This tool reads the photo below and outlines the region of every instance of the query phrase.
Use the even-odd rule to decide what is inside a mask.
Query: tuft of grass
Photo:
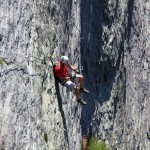
[[[0,65],[3,65],[4,63],[8,65],[11,64],[4,59],[6,58],[0,58]]]
[[[48,136],[46,132],[44,132],[44,139],[47,144],[48,141]]]
[[[0,65],[4,65],[2,64],[4,63],[2,58],[0,58]]]
[[[92,137],[89,139],[89,141],[88,150],[108,150],[108,148],[107,148],[105,143],[101,141],[99,141],[96,139]]]

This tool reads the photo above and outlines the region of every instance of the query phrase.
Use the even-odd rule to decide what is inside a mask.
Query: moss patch
[[[89,139],[88,150],[109,150],[106,146],[106,144],[104,142],[100,141],[99,141],[96,139],[92,137],[92,138]]]
[[[0,58],[0,65],[4,65],[2,64],[4,63],[2,58]]]
[[[44,132],[44,139],[47,144],[48,141],[48,136],[46,132]]]

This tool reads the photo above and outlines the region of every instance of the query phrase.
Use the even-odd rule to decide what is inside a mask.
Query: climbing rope
[[[14,66],[1,72],[0,71],[0,75],[5,74],[8,72],[13,70],[25,62],[27,59],[32,58],[39,60],[43,61],[42,62],[46,62],[44,60],[34,56],[29,56],[25,58],[25,59]],[[53,59],[51,55],[48,57],[51,61],[53,66]],[[43,65],[47,65],[48,64],[44,63]],[[8,64],[7,63],[7,65],[8,65]]]
[[[0,75],[4,74],[14,69],[25,62],[26,60],[30,58],[34,58],[38,60],[42,60],[40,61],[45,62],[45,60],[38,58],[34,56],[29,56],[24,59],[24,60],[20,62],[16,65],[12,67],[1,72],[0,71]],[[48,56],[42,51],[43,54],[45,58],[48,58],[51,62],[53,67],[54,64],[52,55]],[[78,31],[81,35],[81,32],[75,23],[75,22],[71,20],[69,24],[72,23]],[[83,70],[83,66],[81,66],[81,62],[80,58],[78,58],[79,60],[79,64],[80,64],[78,68],[80,71],[81,72]],[[80,37],[81,41],[84,37]],[[64,42],[62,41],[62,42],[58,44],[60,45]],[[6,62],[5,63],[8,65]],[[45,65],[47,65],[46,63]]]
[[[15,69],[16,67],[22,64],[22,63],[26,61],[26,59],[25,59],[16,65],[12,67],[1,72],[0,71],[0,75],[5,74],[10,71]]]

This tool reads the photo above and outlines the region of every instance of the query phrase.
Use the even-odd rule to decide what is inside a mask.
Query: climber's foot
[[[80,98],[80,99],[77,100],[77,102],[83,105],[86,105],[87,104],[84,100]]]
[[[88,94],[90,92],[88,90],[84,88],[80,88],[79,91],[80,92],[82,92]]]

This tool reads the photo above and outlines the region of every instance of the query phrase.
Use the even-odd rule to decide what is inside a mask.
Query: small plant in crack
[[[48,136],[46,132],[44,132],[44,139],[47,144],[48,141]]]

